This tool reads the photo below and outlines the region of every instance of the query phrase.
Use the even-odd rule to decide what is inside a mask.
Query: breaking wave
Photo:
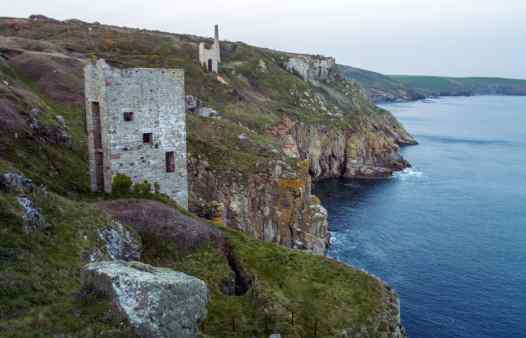
[[[413,168],[407,168],[403,170],[398,172],[396,172],[394,173],[394,177],[402,180],[405,180],[413,178],[419,178],[423,177],[423,172],[417,170]]]

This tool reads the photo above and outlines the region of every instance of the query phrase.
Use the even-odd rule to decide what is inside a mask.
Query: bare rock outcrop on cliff
[[[307,171],[306,162],[302,168],[292,168],[287,162],[277,161],[268,165],[269,171],[247,176],[220,173],[210,169],[207,161],[194,158],[189,161],[190,209],[198,214],[211,218],[215,222],[225,224],[250,234],[256,238],[281,244],[293,248],[310,250],[318,254],[324,254],[329,242],[329,236],[326,211],[315,196],[311,195],[311,179]]]
[[[282,140],[282,147],[294,157],[309,161],[309,172],[314,179],[347,177],[345,178],[368,177],[388,177],[396,170],[401,170],[409,166],[408,162],[401,157],[399,144],[414,144],[414,140],[404,131],[400,132],[397,124],[389,124],[389,119],[381,126],[386,131],[378,132],[362,132],[349,129],[310,125],[285,118],[278,127],[270,132]]]
[[[314,95],[326,117],[319,118],[318,123],[311,123],[286,116],[268,132],[279,139],[284,152],[291,157],[309,160],[309,171],[314,179],[342,177],[388,177],[396,170],[402,170],[410,165],[400,154],[400,145],[416,144],[416,142],[401,125],[392,114],[375,106],[362,88],[353,82],[342,79],[334,59],[324,57],[303,55],[291,57],[286,65],[287,69],[312,84]],[[302,110],[311,108],[313,103],[299,105]],[[312,96],[307,91],[306,96]]]

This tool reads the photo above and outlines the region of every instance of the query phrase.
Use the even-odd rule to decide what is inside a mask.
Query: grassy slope
[[[477,77],[468,77],[464,78],[450,77],[423,76],[401,75],[391,75],[390,77],[426,95],[466,95],[489,94],[526,95],[526,80],[516,79]]]
[[[313,337],[315,330],[318,337],[333,336],[342,329],[350,327],[366,327],[375,335],[389,327],[390,321],[382,322],[381,315],[395,309],[384,301],[388,296],[384,285],[368,275],[331,260],[299,251],[292,251],[277,245],[254,240],[239,232],[222,227],[231,255],[252,282],[252,288],[242,295],[228,295],[222,292],[225,281],[232,278],[232,271],[223,250],[212,243],[183,254],[174,241],[152,235],[143,238],[144,250],[143,261],[154,265],[169,267],[188,273],[206,281],[210,291],[209,316],[202,328],[202,333],[210,337],[264,337],[273,332],[280,332],[289,337]],[[51,225],[50,230],[27,235],[22,232],[21,211],[13,194],[0,194],[0,216],[3,221],[0,246],[0,337],[23,337],[65,334],[77,337],[130,337],[127,326],[112,314],[108,300],[81,291],[78,273],[85,261],[81,259],[93,247],[102,247],[96,231],[111,221],[90,203],[70,201],[52,193],[36,192],[30,195]]]
[[[346,79],[355,81],[365,88],[373,100],[378,101],[392,100],[397,98],[410,100],[419,98],[419,94],[400,81],[386,75],[362,69],[348,66],[338,65],[340,71]]]
[[[80,270],[85,262],[81,258],[89,249],[102,246],[96,234],[97,229],[107,225],[110,220],[90,204],[71,201],[51,193],[35,192],[30,195],[36,205],[40,208],[51,226],[49,230],[28,235],[22,231],[22,213],[14,195],[0,193],[0,217],[2,221],[0,232],[0,337],[48,337],[53,335],[74,333],[79,337],[94,337],[102,334],[106,337],[127,337],[128,329],[111,313],[108,300],[99,298],[93,295],[80,293]]]
[[[176,247],[168,241],[159,247],[159,238],[151,238],[145,242],[145,261],[154,265],[170,267],[198,277],[206,281],[210,291],[209,316],[202,329],[203,334],[215,337],[245,337],[250,336],[265,337],[274,332],[278,332],[288,337],[312,337],[316,329],[318,337],[334,336],[344,328],[353,327],[367,327],[376,334],[389,324],[377,320],[376,316],[383,311],[390,311],[390,306],[384,303],[385,289],[378,281],[371,277],[334,261],[303,252],[287,250],[277,245],[254,240],[239,232],[222,227],[232,254],[247,276],[252,280],[252,288],[242,295],[225,295],[221,290],[225,280],[231,278],[228,262],[222,251],[215,247],[203,248],[187,256],[181,258]],[[325,313],[332,313],[329,317]]]
[[[118,28],[99,25],[67,24],[33,21],[21,21],[21,28],[15,30],[7,18],[0,22],[0,35],[30,40],[16,41],[27,50],[40,50],[88,59],[101,56],[118,67],[178,67],[185,68],[187,93],[199,97],[206,105],[216,109],[226,118],[223,123],[231,125],[221,129],[206,130],[203,120],[195,119],[189,123],[189,152],[212,156],[216,153],[225,153],[234,159],[243,157],[239,153],[258,153],[261,148],[258,144],[275,145],[275,140],[268,136],[267,130],[285,116],[308,123],[344,127],[366,132],[367,127],[358,122],[384,114],[364,98],[355,84],[341,81],[328,87],[344,95],[345,100],[336,99],[329,91],[314,87],[284,69],[283,65],[288,58],[288,54],[236,43],[222,42],[222,54],[221,75],[227,84],[221,84],[213,75],[205,73],[196,61],[197,44],[205,39],[192,36]],[[35,80],[40,77],[35,75],[29,62],[16,68],[18,73],[25,73],[24,82],[34,82],[33,88],[41,91],[47,84]],[[236,136],[246,132],[248,128],[258,134],[252,148],[245,150]],[[75,102],[71,105],[77,121],[81,121],[81,105]],[[203,140],[223,140],[226,132],[228,141],[222,144],[215,142],[203,144]],[[81,78],[76,78],[77,84],[72,88],[81,88]],[[69,71],[72,75],[80,71],[80,67]],[[249,165],[257,167],[256,161],[249,161]],[[238,160],[232,167],[246,162]],[[279,157],[270,152],[266,156]],[[67,93],[71,96],[83,93]],[[215,166],[216,161],[211,161],[211,166]],[[16,63],[16,57],[9,63]],[[60,68],[61,62],[55,60]],[[49,45],[40,46],[44,42]],[[225,165],[217,165],[221,169]]]
[[[357,82],[365,88],[369,95],[374,101],[409,100],[414,100],[429,96],[498,94],[507,95],[526,95],[526,80],[484,77],[464,77],[466,78],[455,77],[421,76],[405,75],[386,75],[353,67],[340,65],[339,67],[340,71],[346,79],[353,80]]]

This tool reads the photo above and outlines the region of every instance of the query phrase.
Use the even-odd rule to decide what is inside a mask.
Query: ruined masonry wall
[[[199,45],[199,61],[202,66],[208,69],[208,60],[212,60],[212,67],[211,71],[217,73],[218,71],[218,66],[221,61],[220,51],[219,34],[219,29],[218,25],[215,25],[214,30],[215,28],[214,41],[211,47],[207,48],[205,43],[202,41]]]
[[[118,173],[127,175],[135,182],[149,181],[152,185],[156,182],[160,184],[161,192],[171,197],[182,207],[187,208],[188,203],[187,162],[185,111],[184,70],[172,69],[114,69],[100,61],[95,65],[87,65],[86,70],[86,93],[88,110],[92,101],[99,101],[100,105],[104,155],[105,192],[111,192],[112,177]],[[166,152],[175,152],[175,172],[166,172]],[[90,174],[92,178],[92,188],[96,188],[94,163],[94,151],[90,150]],[[152,133],[152,142],[148,144],[143,143],[143,133]],[[124,121],[123,112],[134,112],[133,121]],[[93,133],[88,130],[89,144],[93,146]],[[88,118],[88,126],[92,126],[91,114],[87,114]]]

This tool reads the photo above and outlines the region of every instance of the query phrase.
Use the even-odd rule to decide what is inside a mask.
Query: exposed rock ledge
[[[416,144],[416,142],[391,115],[386,112],[385,116],[379,116],[370,130],[378,130],[374,132],[367,132],[348,129],[339,129],[334,127],[309,125],[286,118],[270,132],[281,140],[282,148],[289,156],[309,160],[309,171],[313,179],[336,178],[379,178],[390,177],[394,171],[405,169],[411,165],[400,155],[400,145]]]
[[[222,223],[245,232],[258,239],[278,243],[291,248],[307,250],[320,255],[324,255],[329,243],[329,235],[327,217],[327,213],[316,196],[311,195],[311,178],[308,172],[307,162],[303,161],[298,168],[293,168],[287,163],[280,161],[273,163],[268,163],[264,166],[269,168],[269,172],[262,172],[249,176],[219,173],[209,169],[208,162],[194,157],[188,162],[189,176],[190,210],[202,216],[210,218],[215,222]]]

